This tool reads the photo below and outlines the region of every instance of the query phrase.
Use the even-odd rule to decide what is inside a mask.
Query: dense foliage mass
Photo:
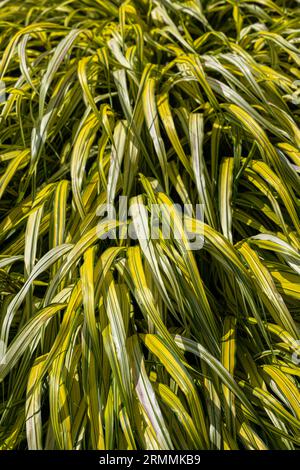
[[[298,1],[270,0],[1,0],[0,5],[0,311],[0,447],[4,449],[298,449],[300,442],[299,362],[300,261],[300,107],[300,7]],[[156,238],[144,239],[153,214],[154,204],[163,204],[161,219],[172,218],[170,238],[160,229]],[[193,250],[173,203],[189,208],[183,219],[190,235],[204,235],[204,246]],[[128,197],[136,237],[123,237],[126,228],[119,196]],[[113,205],[116,216],[103,219],[99,210],[106,202]],[[204,218],[196,217],[197,204],[204,208]]]

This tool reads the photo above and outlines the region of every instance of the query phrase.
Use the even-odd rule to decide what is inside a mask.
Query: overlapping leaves
[[[300,442],[299,358],[300,238],[299,22],[300,12],[298,2],[262,0],[221,1],[73,0],[63,3],[53,0],[0,1],[0,76],[7,96],[0,95],[0,316],[1,362],[0,445],[2,449],[299,449]],[[155,238],[144,241],[157,205],[162,204],[161,218],[173,220],[169,238],[160,228]],[[128,230],[119,196],[127,196],[135,237],[124,237]],[[205,241],[193,251],[187,233]],[[175,203],[186,207],[184,230]],[[102,210],[107,202],[114,208],[113,215]],[[197,203],[203,206],[204,218],[198,217]]]

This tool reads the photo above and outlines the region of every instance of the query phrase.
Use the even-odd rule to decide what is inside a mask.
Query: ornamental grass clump
[[[300,449],[300,331],[300,129],[300,7],[298,1],[234,0],[68,0],[1,0],[0,5],[0,431],[0,449],[278,449]]]

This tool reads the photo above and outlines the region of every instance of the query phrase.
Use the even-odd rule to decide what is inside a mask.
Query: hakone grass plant
[[[0,5],[0,249],[0,449],[285,449],[300,449],[300,336],[299,332],[300,296],[300,107],[299,2],[279,0],[127,0],[1,0]],[[160,228],[157,237],[144,240],[157,204],[164,206],[162,217],[173,219],[169,238]],[[121,217],[120,195],[128,198],[136,237],[123,237],[128,225]],[[175,204],[188,207],[183,219],[189,233],[203,237],[204,246],[192,251]],[[98,210],[108,204],[115,208],[115,218],[105,217]],[[198,203],[204,209],[204,218],[195,216]]]

